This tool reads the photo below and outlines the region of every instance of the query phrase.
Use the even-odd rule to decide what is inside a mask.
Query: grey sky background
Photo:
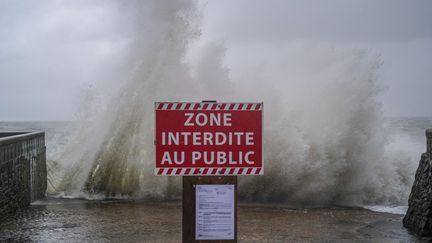
[[[432,25],[432,1],[397,1],[393,0],[369,1],[336,0],[326,1],[276,1],[218,0],[214,1],[198,1],[202,12],[202,35],[196,46],[211,42],[222,43],[226,48],[224,63],[234,74],[252,59],[257,59],[276,53],[279,48],[295,48],[297,43],[307,42],[311,45],[325,45],[337,47],[363,48],[380,55],[384,63],[380,71],[380,78],[386,89],[380,97],[386,116],[432,116]],[[131,35],[132,28],[126,28],[122,22],[127,14],[118,10],[118,2],[112,1],[16,1],[2,0],[0,4],[0,120],[63,120],[74,119],[82,89],[94,84],[121,79],[127,69],[124,58]]]

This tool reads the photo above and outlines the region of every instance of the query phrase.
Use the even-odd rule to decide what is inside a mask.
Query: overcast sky
[[[432,116],[432,21],[432,1],[410,1],[382,0],[358,1],[342,0],[320,1],[284,1],[217,0],[205,2],[200,1],[202,12],[202,35],[200,41],[222,43],[226,48],[224,63],[234,72],[251,58],[258,56],[257,52],[274,53],[281,47],[292,46],[300,42],[350,48],[363,48],[380,55],[384,64],[379,72],[379,77],[386,88],[381,97],[385,116]],[[89,85],[108,79],[120,78],[117,71],[125,67],[119,61],[128,42],[128,32],[117,22],[123,15],[114,3],[106,1],[26,1],[2,0],[0,4],[0,120],[66,120],[74,118],[81,90]]]

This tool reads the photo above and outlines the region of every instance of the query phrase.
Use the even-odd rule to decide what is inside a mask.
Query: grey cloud
[[[295,49],[298,42],[307,42],[313,45],[325,42],[336,47],[358,45],[382,54],[384,62],[382,77],[384,83],[389,87],[383,98],[386,110],[392,115],[432,115],[431,109],[425,109],[422,104],[431,102],[426,90],[431,90],[431,63],[428,59],[432,54],[432,1],[371,0],[359,1],[350,0],[310,1],[301,0],[285,1],[218,0],[209,1],[203,12],[202,40],[221,41],[228,49],[224,60],[233,74],[241,72],[244,67],[255,61],[271,66],[284,56],[278,56],[278,48],[287,45]],[[37,1],[0,0],[0,120],[21,119],[73,119],[76,92],[84,85],[99,82],[114,84],[126,76],[129,64],[125,59],[130,38],[138,28],[123,10],[128,1],[59,1],[55,0]],[[403,102],[401,96],[414,97]],[[251,56],[262,59],[256,61]]]
[[[259,1],[224,1],[210,2],[208,8],[207,26],[216,30],[215,38],[245,42],[254,41],[286,41],[298,39],[310,39],[337,42],[371,42],[404,41],[432,36],[432,1],[374,0],[361,1],[347,0],[321,1],[306,1],[302,0],[286,1],[281,0]]]
[[[115,70],[114,66],[122,54],[121,50],[126,37],[119,32],[120,27],[116,20],[119,13],[117,3],[113,1],[100,2],[76,1],[71,2],[61,1],[1,1],[0,7],[0,120],[43,120],[74,119],[74,103],[77,103],[79,87],[109,78]],[[107,70],[101,72],[102,68]]]

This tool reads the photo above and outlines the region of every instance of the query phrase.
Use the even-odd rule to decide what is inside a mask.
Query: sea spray
[[[91,194],[103,194],[110,197],[127,195],[134,196],[141,193],[154,195],[160,194],[164,187],[166,178],[152,179],[151,156],[153,144],[152,131],[153,123],[152,119],[153,103],[158,97],[177,99],[183,96],[182,91],[188,87],[193,87],[188,76],[188,67],[182,60],[189,40],[198,34],[188,24],[188,12],[193,13],[194,6],[192,2],[186,1],[166,2],[156,1],[138,2],[129,2],[123,7],[130,12],[135,14],[133,20],[138,22],[137,28],[143,27],[145,32],[136,32],[142,35],[135,35],[135,42],[130,45],[135,52],[130,55],[132,70],[129,77],[125,77],[119,91],[109,102],[105,112],[98,113],[89,121],[85,121],[73,142],[60,159],[66,166],[64,180],[60,181],[59,190],[75,192],[83,190]]]
[[[241,74],[233,70],[229,71],[223,64],[223,58],[226,51],[222,45],[209,44],[200,50],[199,59],[187,60],[187,53],[191,51],[191,43],[199,38],[199,13],[193,1],[137,1],[118,6],[129,15],[125,22],[134,26],[134,35],[128,49],[129,74],[121,80],[116,92],[101,107],[106,107],[82,119],[82,125],[58,160],[64,167],[62,180],[55,188],[67,195],[101,195],[105,197],[164,198],[180,196],[181,186],[180,178],[157,177],[153,175],[154,163],[154,101],[199,101],[205,99],[215,99],[219,101],[263,101],[266,106],[265,114],[264,143],[265,175],[254,177],[240,177],[240,199],[258,202],[282,202],[294,204],[322,205],[337,204],[353,205],[368,204],[398,204],[405,201],[412,181],[412,161],[402,152],[389,149],[387,133],[383,126],[381,106],[377,98],[382,89],[379,84],[377,74],[382,63],[379,57],[362,50],[308,45],[297,46],[295,52],[286,51],[286,58],[280,61],[270,60],[271,65],[261,64],[241,70]]]

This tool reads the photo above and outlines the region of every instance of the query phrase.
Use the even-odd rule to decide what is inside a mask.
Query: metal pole
[[[427,148],[426,152],[430,159],[431,157],[432,159],[432,129],[427,129],[429,130],[426,130]]]

